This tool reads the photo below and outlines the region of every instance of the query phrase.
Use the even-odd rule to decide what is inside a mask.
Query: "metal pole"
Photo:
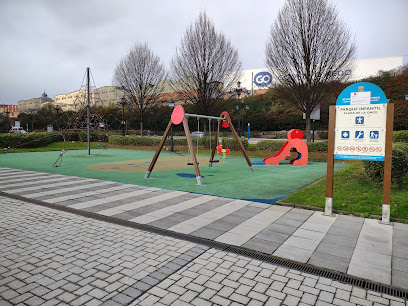
[[[192,117],[201,118],[210,119],[221,120],[225,120],[224,118],[212,116],[203,115],[191,114],[185,113],[185,116],[188,117]]]
[[[89,73],[90,69],[88,66],[87,71],[87,135],[88,151],[88,155],[90,155],[90,75]]]
[[[124,115],[124,103],[122,100],[122,136],[125,136],[126,134],[125,120]]]
[[[241,135],[240,120],[240,104],[241,100],[242,99],[238,98],[238,134],[239,138]]]
[[[315,120],[312,120],[312,142],[315,142],[315,138],[314,134],[315,134],[314,126]]]
[[[173,152],[174,152],[174,148],[173,137],[172,126],[174,125],[171,125],[171,129],[170,144],[170,151]]]
[[[254,78],[253,80],[254,76],[252,71],[251,85],[251,95],[255,94],[254,93],[253,88]]]

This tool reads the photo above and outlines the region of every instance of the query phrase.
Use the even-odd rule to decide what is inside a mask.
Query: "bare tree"
[[[333,86],[337,85],[338,81],[345,81],[352,72],[352,62],[355,52],[355,44],[347,27],[339,18],[335,7],[326,0],[286,0],[285,4],[279,13],[275,22],[272,27],[266,47],[266,61],[269,69],[279,75],[278,82],[280,96],[306,114],[306,127],[307,141],[310,142],[310,115],[315,107],[330,96]]]
[[[229,90],[238,80],[240,75],[241,63],[239,59],[238,52],[222,33],[216,31],[213,23],[207,16],[205,12],[201,12],[198,18],[186,31],[182,39],[180,48],[176,50],[176,53],[171,62],[171,77],[174,84],[174,90],[179,93],[180,98],[191,102],[195,105],[194,109],[199,113],[209,115],[214,111],[215,104],[218,99],[223,99],[225,92]]]
[[[166,70],[158,57],[154,55],[147,44],[137,43],[131,48],[129,53],[122,59],[116,67],[113,78],[113,84],[124,91],[124,96],[128,103],[129,108],[135,110],[139,117],[140,123],[140,132],[143,136],[143,120],[147,111],[157,103],[159,98],[163,91],[162,82],[167,76]]]

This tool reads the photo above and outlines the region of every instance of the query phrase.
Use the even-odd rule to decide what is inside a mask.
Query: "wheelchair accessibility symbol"
[[[262,72],[260,72],[255,75],[254,78],[253,82],[258,86],[263,87],[270,85],[272,81],[272,77],[271,73],[264,71]]]

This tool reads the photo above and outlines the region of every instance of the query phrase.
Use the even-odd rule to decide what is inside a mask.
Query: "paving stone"
[[[97,299],[101,299],[107,295],[107,293],[106,292],[101,290],[97,288],[94,289],[88,292],[89,295]]]
[[[57,297],[57,298],[66,303],[69,303],[78,297],[78,296],[75,295],[71,293],[67,292],[63,292],[62,294]]]
[[[274,233],[279,233],[289,235],[293,234],[297,229],[297,227],[293,226],[287,226],[280,224],[273,223],[265,229],[262,232],[270,235],[274,235]]]
[[[334,244],[342,246],[350,247],[354,248],[355,247],[357,242],[357,238],[353,238],[344,236],[337,235],[335,234],[327,233],[324,237],[321,242],[325,242]]]
[[[350,258],[340,257],[330,254],[320,253],[316,250],[312,255],[308,261],[309,264],[320,267],[332,269],[345,273],[347,272],[349,266],[350,260]]]
[[[351,258],[353,254],[354,248],[352,247],[342,246],[340,249],[337,244],[324,242],[321,242],[315,251],[315,252],[320,253],[331,255],[338,257]]]
[[[225,231],[208,227],[203,227],[191,233],[191,235],[199,237],[213,240],[218,237],[225,233]]]
[[[44,305],[45,303],[45,301],[41,298],[36,296],[32,296],[32,297],[28,299],[25,301],[23,302],[26,304],[32,306],[40,305]]]
[[[408,259],[396,257],[394,255],[392,263],[392,269],[408,273]]]
[[[112,299],[112,300],[117,302],[121,304],[122,305],[126,305],[135,299],[132,297],[122,293],[118,293],[120,294],[116,294]]]
[[[276,243],[269,241],[257,238],[252,238],[242,245],[242,247],[261,252],[269,254],[271,254],[281,245],[278,243]]]
[[[223,297],[216,295],[212,297],[210,301],[218,305],[229,305],[230,303],[231,302],[227,299]]]
[[[298,305],[299,301],[300,301],[300,297],[289,295],[288,294],[283,302],[285,305],[292,306]]]
[[[85,294],[80,296],[76,299],[70,302],[70,304],[76,306],[76,305],[79,306],[83,305],[92,299],[92,297],[88,295]]]
[[[322,290],[319,295],[318,299],[328,303],[332,303],[334,298],[334,293],[330,292],[329,292]]]
[[[315,305],[317,298],[317,296],[309,293],[304,293],[301,299],[301,302],[311,305]]]

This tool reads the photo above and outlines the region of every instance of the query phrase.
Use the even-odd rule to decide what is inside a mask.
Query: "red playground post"
[[[292,129],[287,133],[288,139],[277,154],[274,156],[267,157],[264,159],[265,165],[279,165],[279,161],[283,160],[287,157],[291,155],[291,149],[294,148],[298,154],[298,157],[290,161],[291,164],[296,165],[308,165],[308,148],[306,143],[302,140],[303,136],[303,132],[298,129]]]

